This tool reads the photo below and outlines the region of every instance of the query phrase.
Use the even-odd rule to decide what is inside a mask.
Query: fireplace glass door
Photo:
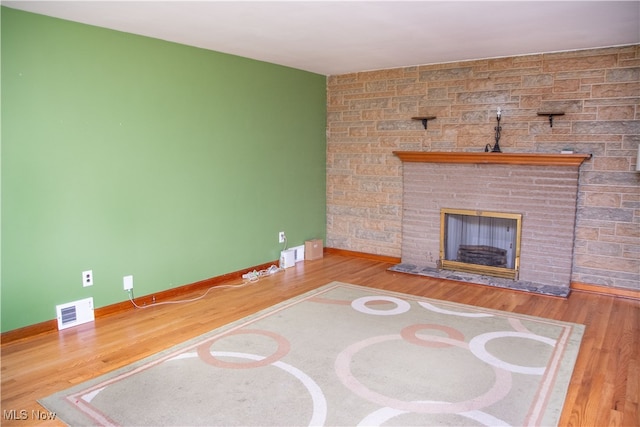
[[[440,266],[445,269],[456,270],[507,278],[517,279],[520,254],[521,214],[450,209],[441,209]]]

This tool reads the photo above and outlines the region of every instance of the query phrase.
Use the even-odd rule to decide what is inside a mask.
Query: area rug
[[[68,425],[179,426],[313,426],[434,425],[548,426],[557,425],[585,327],[581,325],[481,308],[336,282],[331,283],[128,366],[40,400],[41,404]]]

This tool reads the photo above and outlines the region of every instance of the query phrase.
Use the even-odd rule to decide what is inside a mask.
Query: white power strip
[[[250,281],[257,280],[259,277],[259,273],[255,270],[250,272],[249,272],[242,275],[242,278],[245,279],[252,280]]]
[[[274,274],[281,270],[283,270],[275,265],[272,265],[267,269],[259,271],[255,270],[248,272],[242,275],[242,278],[248,280],[252,282],[259,280],[259,278]]]

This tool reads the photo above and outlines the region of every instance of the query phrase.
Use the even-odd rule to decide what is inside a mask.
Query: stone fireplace
[[[402,263],[393,270],[447,278],[566,297],[570,287],[577,202],[579,167],[591,155],[579,154],[537,154],[426,152],[394,152],[403,162]],[[519,252],[513,275],[497,275],[481,269],[474,272],[449,264],[442,247],[443,225],[442,210],[456,212],[494,212],[511,215],[521,221]],[[463,244],[475,252],[479,246],[496,246],[473,242]]]

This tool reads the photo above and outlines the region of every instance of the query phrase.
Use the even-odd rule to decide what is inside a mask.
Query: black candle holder
[[[501,128],[500,123],[501,117],[501,113],[500,109],[498,109],[497,118],[497,126],[493,129],[495,129],[495,143],[492,147],[489,143],[485,147],[485,152],[489,152],[502,153],[501,149],[499,145],[499,141],[501,136]]]

